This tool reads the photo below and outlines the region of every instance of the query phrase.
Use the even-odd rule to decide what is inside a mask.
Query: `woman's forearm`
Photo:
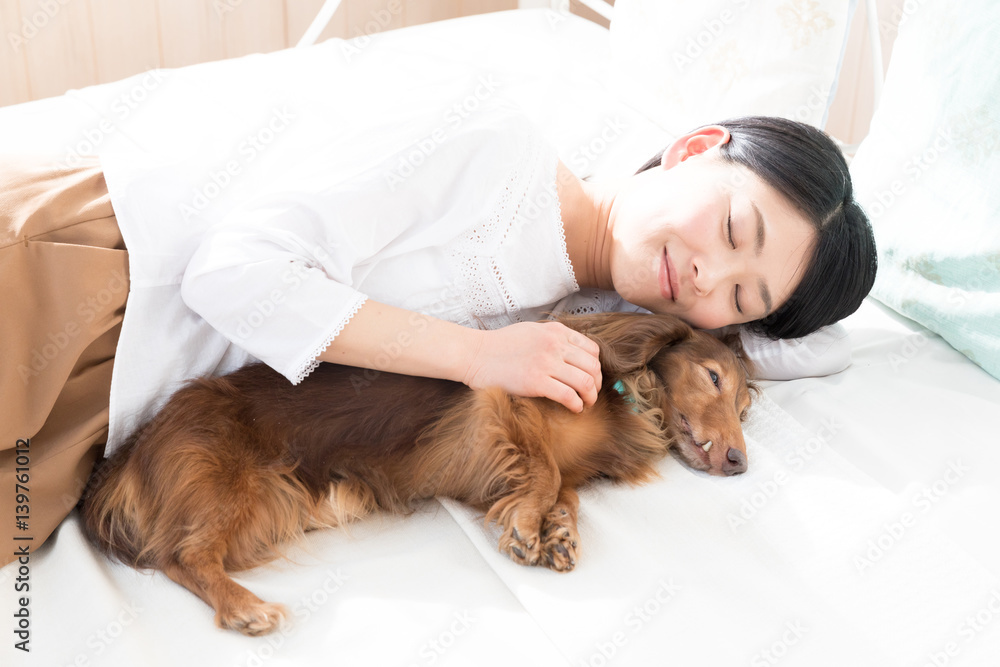
[[[601,372],[598,345],[584,335],[556,322],[544,323],[522,322],[495,330],[484,331],[468,328],[443,320],[367,300],[318,359],[323,361],[403,374],[447,379],[464,383],[473,388],[499,387],[515,395],[547,397],[577,412],[594,403],[601,385]]]
[[[373,301],[367,300],[334,340],[319,357],[321,361],[410,375],[439,378],[462,382],[466,381],[470,364],[477,352],[483,332],[440,319]]]

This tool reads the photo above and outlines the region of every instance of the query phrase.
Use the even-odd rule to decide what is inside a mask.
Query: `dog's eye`
[[[718,374],[714,371],[710,369],[708,369],[709,374],[712,381],[716,388],[720,388],[719,382],[719,378]]]

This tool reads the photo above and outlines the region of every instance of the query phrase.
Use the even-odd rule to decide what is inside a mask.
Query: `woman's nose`
[[[726,260],[714,260],[706,256],[702,256],[692,261],[692,284],[695,294],[699,296],[704,296],[711,293],[717,286],[730,282],[739,270],[738,262],[735,258]]]
[[[697,296],[704,296],[711,293],[720,280],[720,271],[711,261],[703,257],[694,259],[692,269],[692,286],[694,291]]]

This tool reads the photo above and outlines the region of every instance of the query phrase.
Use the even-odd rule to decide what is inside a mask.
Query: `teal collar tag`
[[[632,404],[633,412],[637,413],[639,412],[639,408],[634,397],[628,393],[622,381],[620,380],[613,385],[613,387],[619,394],[623,396],[626,403]]]

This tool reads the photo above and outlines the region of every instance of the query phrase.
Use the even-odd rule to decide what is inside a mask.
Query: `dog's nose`
[[[730,476],[744,473],[747,468],[747,462],[746,455],[738,449],[730,448],[727,453],[727,461],[723,463],[722,469],[725,474]]]

